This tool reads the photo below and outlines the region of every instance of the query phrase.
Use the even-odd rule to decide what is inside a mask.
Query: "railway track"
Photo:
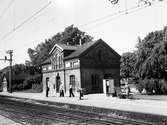
[[[62,123],[60,124],[77,125],[86,124],[93,125],[151,125],[153,124],[144,122],[140,121],[137,121],[125,119],[118,118],[100,114],[96,113],[91,113],[93,112],[79,110],[66,108],[64,107],[60,107],[52,105],[50,106],[43,104],[35,104],[28,102],[24,102],[12,100],[8,101],[10,100],[3,98],[4,99],[0,99],[0,110],[5,112],[9,112],[14,119],[18,119],[22,120],[23,125],[25,125],[28,123],[32,124],[33,125],[33,120],[35,123],[39,123],[39,125],[44,121],[48,123],[58,123],[56,124]]]

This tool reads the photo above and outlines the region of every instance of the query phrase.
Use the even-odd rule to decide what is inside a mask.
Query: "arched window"
[[[58,66],[60,69],[61,65],[61,56],[58,56]]]
[[[70,85],[71,83],[74,89],[75,87],[75,75],[70,75]]]

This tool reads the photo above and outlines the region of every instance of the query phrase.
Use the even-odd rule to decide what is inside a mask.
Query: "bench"
[[[132,99],[133,97],[133,93],[129,93],[128,96],[126,92],[122,92],[121,87],[115,87],[116,95],[118,97],[121,99],[125,99],[128,98]]]

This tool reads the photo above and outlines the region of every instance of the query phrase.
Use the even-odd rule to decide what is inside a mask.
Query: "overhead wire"
[[[149,4],[144,2],[145,3],[139,4],[139,2],[137,6],[130,7],[132,8],[127,8],[127,4],[126,6],[127,3],[124,4],[126,5],[125,9],[114,13],[112,13],[106,16],[99,18],[96,19],[88,22],[84,24],[82,24],[77,27],[81,28],[79,27],[85,27],[90,25],[93,24],[103,21],[101,24],[104,24],[104,20],[106,22],[117,19],[118,18],[122,16],[127,14],[132,13],[132,11],[136,12],[137,11],[145,8],[152,5],[153,4]],[[21,23],[15,27],[10,31],[4,35],[1,39],[2,40],[4,39],[20,28],[25,24],[30,21],[30,20],[34,18],[34,20],[39,17],[34,17],[49,6],[52,2],[51,1],[48,3],[39,10],[32,15],[28,18],[26,19]],[[11,0],[13,1],[15,0]],[[125,2],[127,2],[126,0]],[[107,19],[109,20],[106,20]]]
[[[3,40],[9,36],[17,30],[27,23],[32,19],[38,14],[47,8],[52,2],[51,1],[49,2],[36,12],[26,19],[21,23],[19,24],[7,33],[0,39]]]
[[[8,4],[0,14],[0,20],[1,20],[8,10],[11,6],[13,4],[14,0],[10,0],[10,2]]]
[[[84,27],[93,23],[99,22],[108,18],[110,18],[114,16],[116,16],[122,13],[126,13],[124,12],[138,8],[138,6],[133,6],[133,7],[126,9],[121,10],[107,15],[96,19],[88,22],[84,24],[79,25],[78,27]],[[147,4],[145,4],[140,5],[143,6]]]
[[[91,27],[86,29],[87,31],[90,30],[97,28],[97,27],[112,21],[120,18],[126,15],[139,11],[146,8],[147,7],[149,6],[143,6],[135,10],[127,11],[125,12],[127,13],[121,13],[118,15],[107,20],[105,20],[102,22],[95,25]]]
[[[97,25],[92,26],[92,28],[91,27],[86,29],[87,30],[91,30],[89,29],[96,28],[99,26],[99,22],[100,24],[101,25],[108,22],[116,19],[128,14],[133,13],[137,11],[139,11],[146,8],[156,4],[158,4],[158,2],[150,4],[143,3],[139,5],[131,7],[132,8],[126,8],[123,10],[119,11],[115,13],[110,14],[106,16],[96,19],[84,24],[77,26],[81,28],[84,27],[95,24]]]

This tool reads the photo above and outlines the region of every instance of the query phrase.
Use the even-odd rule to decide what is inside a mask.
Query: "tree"
[[[146,90],[146,92],[152,94],[154,89],[156,94],[167,94],[167,27],[163,27],[165,28],[162,30],[149,33],[145,38],[138,43],[137,48],[136,54],[137,54],[136,58],[135,69],[136,76],[140,79],[141,83],[140,83]]]
[[[86,33],[81,31],[76,27],[75,27],[72,25],[65,28],[65,29],[62,33],[58,33],[55,35],[50,39],[46,39],[45,42],[43,42],[37,45],[38,46],[34,49],[29,48],[28,51],[29,56],[31,61],[33,65],[38,66],[45,60],[49,57],[49,53],[52,47],[57,43],[66,44],[68,43],[70,45],[76,45],[80,44],[80,42],[83,44],[87,42],[91,42],[93,38],[91,36],[87,35],[86,34]]]
[[[127,78],[135,76],[133,75],[134,71],[134,67],[136,59],[136,54],[131,52],[126,52],[128,53],[124,53],[121,57],[120,63],[121,61],[120,69],[120,73],[122,78]]]
[[[141,79],[148,78],[156,78],[158,79],[166,77],[164,75],[164,74],[166,71],[167,64],[166,61],[167,52],[166,48],[167,44],[165,39],[164,41],[164,36],[165,38],[167,34],[164,32],[166,32],[165,27],[163,30],[152,32],[147,35],[142,41],[138,43],[137,48],[138,48],[136,52],[137,52],[137,55],[135,67],[138,77],[143,78]]]

